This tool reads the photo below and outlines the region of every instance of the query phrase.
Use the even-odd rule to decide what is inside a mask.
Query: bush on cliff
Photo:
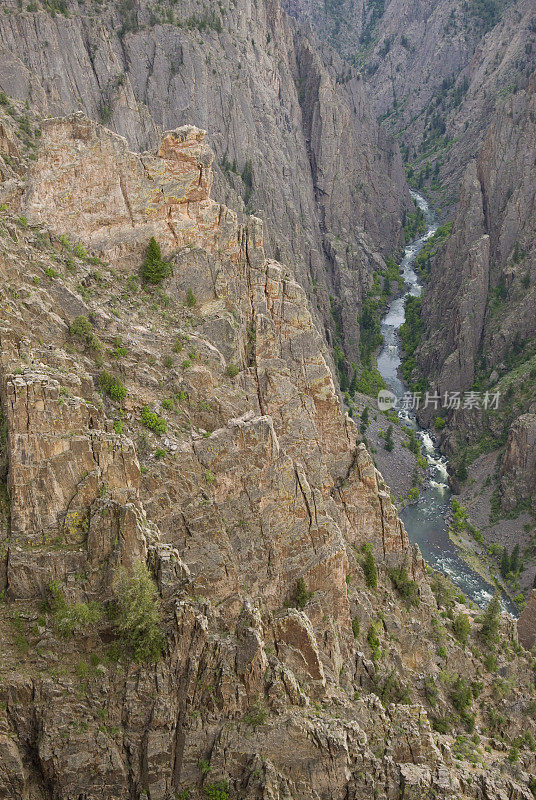
[[[145,260],[141,269],[141,276],[144,282],[149,284],[156,285],[160,284],[163,280],[171,274],[171,264],[162,259],[160,247],[153,236],[151,238],[147,250]]]
[[[369,588],[377,588],[377,569],[373,553],[372,552],[372,544],[366,544],[362,547],[365,554],[365,558],[363,563],[363,567],[366,583]]]
[[[112,605],[111,614],[116,631],[127,655],[137,662],[153,663],[159,660],[164,648],[164,638],[161,627],[161,611],[157,588],[152,579],[147,566],[144,562],[138,562],[131,572],[121,569],[116,576],[115,587],[115,599]]]
[[[104,370],[99,377],[98,382],[99,388],[111,399],[115,402],[121,403],[127,394],[127,390],[120,380]]]

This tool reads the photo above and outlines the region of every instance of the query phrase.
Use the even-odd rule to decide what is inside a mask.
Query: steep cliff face
[[[536,83],[533,75],[526,90],[515,93],[493,117],[477,159],[468,166],[464,179],[460,204],[449,242],[434,263],[421,310],[425,329],[416,357],[422,372],[440,392],[473,389],[483,392],[499,392],[499,406],[484,413],[464,408],[447,414],[448,424],[441,436],[443,447],[454,456],[455,465],[464,459],[474,464],[477,480],[473,490],[466,489],[465,499],[478,510],[479,522],[487,527],[491,521],[497,530],[489,532],[509,548],[515,544],[528,545],[533,523],[528,515],[534,498],[534,413],[535,337],[534,300],[535,192]],[[516,527],[496,519],[523,512]],[[487,478],[489,486],[484,506],[479,498]],[[528,570],[523,580],[533,580]]]
[[[215,195],[236,207],[258,212],[268,223],[267,252],[292,264],[313,303],[313,312],[331,339],[334,327],[328,295],[344,296],[343,340],[353,360],[358,360],[358,329],[356,320],[364,288],[371,284],[373,270],[383,267],[381,258],[396,249],[401,241],[401,219],[409,200],[398,147],[379,131],[356,75],[332,50],[322,55],[311,34],[303,34],[275,0],[221,4],[212,11],[199,2],[153,6],[136,2],[82,8],[75,2],[64,3],[54,11],[38,3],[21,10],[16,2],[8,3],[0,21],[0,87],[9,95],[26,101],[42,114],[56,115],[81,110],[121,134],[137,149],[157,146],[161,131],[190,122],[208,130],[215,152]]]
[[[0,787],[6,798],[89,798],[238,798],[403,797],[422,791],[441,798],[499,796],[528,800],[535,757],[530,750],[532,673],[527,655],[519,648],[512,620],[496,620],[503,642],[494,664],[511,678],[500,693],[482,662],[495,638],[445,581],[428,577],[418,551],[411,548],[384,483],[349,418],[342,412],[303,289],[286,267],[264,255],[262,222],[252,216],[242,225],[234,212],[209,198],[212,156],[199,129],[187,126],[164,133],[157,153],[134,154],[124,140],[81,115],[46,121],[29,167],[4,179],[0,248],[3,323],[0,332],[2,423],[0,475],[10,511],[1,515],[1,578]],[[135,646],[151,627],[138,613],[138,603],[147,608],[147,587],[122,597],[123,575],[147,562],[158,589],[164,648],[156,663],[137,663]],[[162,283],[139,283],[139,269],[151,235],[161,244],[165,262],[153,252]],[[464,610],[474,651],[466,648],[448,619]],[[488,737],[500,714],[502,741]],[[470,739],[461,732],[476,725],[483,738]],[[516,748],[514,764],[505,759],[506,741]],[[23,152],[22,142],[6,132],[6,140]],[[120,647],[126,631],[132,649]]]
[[[493,112],[508,94],[526,88],[529,77],[534,68],[536,23],[532,0],[474,2],[417,0],[388,0],[384,2],[357,0],[323,4],[313,0],[287,0],[286,7],[299,18],[308,20],[319,33],[337,46],[347,59],[361,66],[367,94],[384,126],[399,137],[411,167],[410,178],[414,185],[428,190],[435,204],[446,214],[456,205],[465,168],[479,148]]]

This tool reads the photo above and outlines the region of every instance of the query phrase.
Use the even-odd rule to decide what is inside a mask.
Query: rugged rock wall
[[[535,724],[529,715],[533,676],[510,621],[503,620],[497,666],[511,679],[498,701],[480,649],[468,650],[434,614],[468,613],[475,646],[482,636],[475,612],[459,605],[448,583],[435,584],[436,600],[418,552],[412,549],[383,482],[350,419],[341,410],[303,289],[287,268],[264,255],[261,222],[253,216],[242,226],[233,212],[208,198],[211,159],[200,131],[189,126],[165,134],[157,154],[132,154],[124,140],[77,115],[47,122],[28,175],[4,181],[12,208],[2,210],[0,245],[2,312],[0,333],[2,424],[1,455],[6,458],[10,519],[1,518],[2,565],[0,723],[0,788],[4,796],[31,800],[89,798],[266,798],[405,797],[419,791],[441,798],[499,796],[527,800],[534,755],[521,743],[515,766],[505,759],[506,742],[520,740]],[[112,622],[79,623],[76,636],[61,639],[56,617],[43,608],[43,597],[60,586],[66,603],[109,601],[118,569],[146,559],[158,584],[166,640],[165,655],[154,665],[141,665],[123,656],[118,663]],[[140,245],[154,233],[172,261],[172,274],[158,287],[139,285]],[[490,707],[504,715],[503,741],[475,739],[459,760],[455,734],[474,724],[484,737]],[[378,569],[378,586],[363,574],[363,543],[371,544]],[[78,235],[92,251],[61,233],[72,220],[68,191],[77,207]],[[471,713],[462,720],[452,699],[458,685],[468,690]],[[441,735],[431,729],[428,714],[444,721]],[[116,376],[115,395],[102,374]]]
[[[379,131],[356,74],[332,50],[322,54],[312,34],[303,34],[274,1],[222,3],[214,11],[197,2],[151,6],[136,2],[82,8],[70,0],[62,5],[67,14],[52,13],[39,3],[21,11],[16,2],[8,3],[0,21],[0,87],[9,95],[29,102],[41,114],[54,116],[80,110],[123,135],[134,148],[156,147],[161,131],[190,122],[208,130],[216,153],[216,196],[223,201],[258,213],[268,222],[267,252],[294,265],[294,271],[313,302],[313,313],[330,340],[334,329],[329,296],[344,299],[343,337],[352,360],[357,361],[359,333],[356,320],[364,290],[371,284],[373,271],[382,267],[381,258],[401,245],[401,218],[409,203],[402,163],[395,143]]]
[[[398,134],[405,147],[417,181],[420,172],[419,186],[428,190],[436,206],[446,215],[456,206],[465,169],[479,148],[493,113],[509,94],[525,88],[535,65],[536,20],[532,0],[517,0],[513,2],[463,2],[459,0],[388,0],[384,3],[353,0],[325,4],[314,0],[287,0],[285,7],[300,19],[307,19],[315,30],[334,45],[351,62],[361,65],[367,95],[384,127]]]

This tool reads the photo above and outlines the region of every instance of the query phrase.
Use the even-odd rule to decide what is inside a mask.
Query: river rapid
[[[447,519],[450,511],[452,495],[447,482],[447,460],[437,451],[431,432],[420,427],[413,413],[397,408],[397,413],[403,425],[414,428],[421,442],[423,454],[428,462],[428,481],[418,500],[402,509],[400,516],[405,525],[410,541],[418,545],[426,562],[435,569],[447,574],[467,597],[482,607],[487,604],[493,595],[494,589],[462,559],[456,547],[449,538]],[[416,193],[412,193],[413,198],[424,214],[426,222],[426,233],[407,246],[400,264],[404,281],[403,294],[391,302],[381,323],[384,346],[378,358],[378,369],[388,387],[399,401],[408,390],[401,379],[399,371],[401,360],[398,330],[405,320],[405,300],[408,295],[419,296],[423,290],[415,269],[416,257],[427,241],[435,232],[438,226],[437,219],[424,198]],[[506,609],[517,616],[517,608],[508,598],[502,598]]]

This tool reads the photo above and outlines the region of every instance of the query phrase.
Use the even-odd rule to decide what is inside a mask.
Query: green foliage
[[[171,264],[163,260],[161,254],[161,249],[154,237],[151,237],[148,245],[145,259],[141,269],[141,277],[145,283],[153,285],[158,285],[167,277],[171,274]]]
[[[434,426],[436,430],[441,430],[445,427],[446,423],[445,419],[441,416],[437,416],[434,422]]]
[[[471,717],[469,710],[472,704],[473,698],[473,692],[471,686],[465,678],[458,676],[454,681],[450,689],[450,698],[454,707],[460,716],[466,723],[470,725]]]
[[[249,710],[244,719],[247,725],[255,729],[265,724],[268,718],[268,714],[261,700],[259,698],[254,705]]]
[[[69,605],[66,601],[60,583],[52,580],[47,587],[47,608],[53,617],[55,626],[62,636],[71,636],[99,623],[103,617],[103,609],[100,603],[94,602],[86,603],[80,602]]]
[[[383,338],[381,334],[379,317],[381,312],[379,301],[373,297],[368,297],[363,301],[361,314],[358,319],[360,327],[360,354],[363,365],[367,368],[371,369],[371,361],[372,353],[383,343]]]
[[[197,303],[197,299],[192,289],[188,288],[186,295],[186,304],[188,308],[193,308],[195,307]]]
[[[306,605],[311,596],[307,589],[305,581],[303,577],[298,580],[295,595],[295,601],[296,605],[299,609],[303,609]]]
[[[416,270],[423,281],[426,282],[430,275],[433,260],[437,253],[449,236],[452,229],[453,223],[452,221],[436,229],[438,230],[428,239],[422,249],[418,254],[416,258]]]
[[[418,206],[415,211],[406,218],[404,226],[405,243],[407,244],[420,236],[426,231],[426,222],[424,213]]]
[[[418,592],[418,585],[414,580],[410,579],[405,565],[391,568],[388,573],[391,581],[394,587],[406,603],[411,606],[415,606],[419,604],[420,600]]]
[[[226,374],[231,378],[235,378],[239,371],[239,369],[238,365],[234,363],[231,363],[227,365],[226,370]]]
[[[206,783],[203,790],[208,800],[228,800],[229,796],[229,786],[227,781],[217,781],[219,782]]]
[[[456,639],[464,646],[466,645],[471,628],[471,624],[468,615],[464,613],[459,613],[453,621],[453,629]]]
[[[146,564],[140,560],[129,574],[124,568],[118,571],[115,582],[113,615],[114,628],[123,646],[125,653],[135,661],[141,663],[153,663],[160,659],[165,645],[162,627],[160,604],[157,588],[152,579]]]
[[[102,346],[99,340],[93,331],[93,326],[89,320],[84,316],[77,316],[69,328],[69,333],[72,338],[76,339],[84,345],[88,349],[94,352],[100,351]]]
[[[375,662],[379,661],[381,657],[381,652],[380,641],[378,635],[378,627],[376,623],[371,623],[367,636],[367,641],[371,649],[372,653],[372,660]]]
[[[123,401],[127,394],[127,390],[120,380],[106,371],[103,371],[98,379],[99,388],[111,399],[115,402],[120,403]]]
[[[351,622],[352,626],[352,630],[354,638],[356,639],[359,637],[360,633],[360,623],[358,618],[357,617],[353,617]]]
[[[388,452],[392,451],[394,447],[393,434],[393,426],[394,425],[390,424],[387,429],[384,440],[384,447]]]
[[[500,602],[499,598],[496,594],[488,605],[483,615],[481,629],[480,633],[485,642],[489,645],[491,645],[497,641],[500,622]]]
[[[154,412],[147,406],[142,409],[141,418],[142,424],[157,435],[165,434],[167,430],[167,424],[165,420]]]
[[[369,410],[366,405],[361,413],[360,432],[364,437],[366,431],[369,424]]]
[[[411,503],[412,502],[416,501],[419,497],[420,493],[418,487],[414,486],[409,490],[408,495],[408,499]]]
[[[393,703],[408,703],[410,699],[410,692],[407,686],[404,685],[394,672],[390,672],[383,681],[375,680],[373,689],[374,693],[378,696],[386,708]]]
[[[368,396],[375,397],[377,396],[380,390],[386,388],[386,385],[379,371],[375,368],[366,368],[364,367],[355,382],[355,391],[357,391]]]
[[[424,327],[421,315],[422,298],[412,296],[408,296],[405,301],[405,321],[400,327],[399,332],[403,356],[402,361],[402,371],[404,379],[413,391],[421,391],[425,388],[425,384],[416,383],[412,383],[412,374],[417,366],[414,354],[421,341],[423,333]]]
[[[368,587],[373,589],[377,587],[377,569],[376,564],[372,550],[372,544],[365,544],[363,548],[365,555],[363,563],[363,569],[366,583]]]
[[[436,682],[430,674],[425,677],[424,688],[425,696],[428,702],[432,708],[436,708],[439,692]]]

